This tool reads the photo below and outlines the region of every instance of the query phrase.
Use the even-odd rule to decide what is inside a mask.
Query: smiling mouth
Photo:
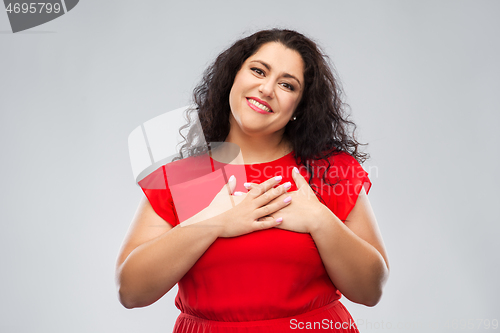
[[[261,110],[266,112],[269,113],[273,113],[273,111],[268,107],[260,103],[253,99],[249,98],[247,98],[247,101]]]

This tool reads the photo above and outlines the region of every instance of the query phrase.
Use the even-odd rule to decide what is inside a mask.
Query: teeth
[[[270,113],[271,112],[272,112],[268,107],[252,99],[249,99],[248,98],[249,102],[263,110]]]

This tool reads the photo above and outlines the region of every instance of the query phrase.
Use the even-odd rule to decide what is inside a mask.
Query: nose
[[[271,79],[267,80],[264,80],[260,86],[258,91],[262,93],[264,97],[268,97],[273,98],[274,96],[274,85]]]

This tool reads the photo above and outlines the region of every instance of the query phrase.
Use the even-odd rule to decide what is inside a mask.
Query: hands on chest
[[[282,229],[302,233],[310,233],[311,228],[320,217],[323,211],[328,208],[319,201],[315,193],[309,185],[305,178],[300,173],[296,167],[292,173],[293,180],[296,184],[297,190],[288,192],[273,200],[276,201],[282,200],[285,196],[291,196],[292,199],[289,205],[269,215],[272,218],[276,218],[281,217],[283,220],[281,224],[275,227]]]
[[[291,174],[298,190],[289,192],[292,183],[287,182],[280,185],[282,178],[278,176],[271,178],[260,184],[244,183],[249,192],[235,192],[236,180],[233,176],[229,181],[197,219],[187,222],[194,223],[198,220],[219,216],[220,237],[233,237],[243,235],[253,231],[275,227],[286,230],[303,233],[309,233],[314,225],[326,208],[318,199],[308,183],[296,168]]]

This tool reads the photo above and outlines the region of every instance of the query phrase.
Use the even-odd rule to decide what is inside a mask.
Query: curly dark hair
[[[328,165],[323,174],[324,178],[330,166],[328,156],[342,152],[348,153],[361,163],[368,159],[368,154],[360,152],[358,148],[361,144],[355,139],[354,133],[356,126],[349,118],[347,105],[342,101],[343,91],[330,60],[312,40],[295,31],[282,29],[272,29],[260,31],[238,41],[219,55],[213,63],[206,70],[201,81],[194,90],[193,95],[194,105],[187,113],[188,124],[181,129],[189,128],[189,123],[193,122],[193,113],[197,112],[206,142],[224,142],[230,130],[230,113],[229,96],[235,77],[245,60],[257,52],[262,45],[271,42],[281,43],[285,47],[298,52],[301,56],[305,65],[304,72],[304,91],[300,102],[295,111],[296,121],[291,121],[286,125],[284,134],[293,147],[297,163],[306,167],[309,174],[314,175],[315,161],[323,159]],[[194,144],[196,131],[191,131],[184,137],[185,142],[181,149],[181,157],[186,153],[190,155],[199,148]]]

